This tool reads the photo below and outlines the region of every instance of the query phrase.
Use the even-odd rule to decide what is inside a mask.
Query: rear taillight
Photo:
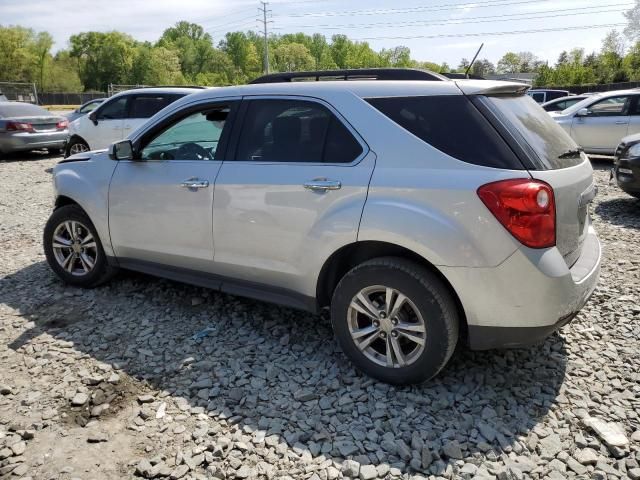
[[[545,248],[555,246],[556,242],[556,221],[554,192],[551,186],[543,182],[529,179],[511,179],[491,183],[481,186],[477,192],[480,198],[491,212],[510,233],[524,245],[533,248]]]
[[[69,123],[67,119],[59,121],[56,125],[56,129],[61,130],[68,128]]]
[[[8,121],[6,124],[6,130],[9,131],[20,131],[33,132],[34,130],[32,124],[25,122],[18,122]]]

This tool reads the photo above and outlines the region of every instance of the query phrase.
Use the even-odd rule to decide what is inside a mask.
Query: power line
[[[494,21],[505,21],[528,20],[542,18],[558,17],[613,12],[618,12],[619,8],[606,10],[588,11],[583,11],[589,9],[604,8],[601,6],[594,6],[590,7],[580,7],[568,9],[559,9],[534,12],[468,17],[462,19],[440,20],[419,20],[395,22],[358,23],[342,24],[286,25],[286,28],[316,28],[333,29],[356,28],[373,28],[396,27],[427,26],[432,25],[456,25],[474,23],[490,23]],[[628,3],[606,5],[609,7],[631,6],[634,4]],[[543,14],[554,14],[559,13],[556,15],[539,16]],[[502,20],[483,20],[485,19],[504,19]],[[477,22],[469,20],[480,20]]]
[[[449,3],[429,6],[405,8],[391,9],[358,10],[331,12],[313,12],[285,15],[290,18],[299,17],[327,17],[351,15],[377,15],[400,14],[413,13],[429,11],[437,11],[454,9],[500,7],[504,6],[524,4],[539,4],[542,0],[520,0],[516,1],[510,0],[484,0],[484,1],[457,3]]]
[[[399,40],[441,38],[482,37],[499,36],[515,34],[543,33],[547,32],[566,31],[583,30],[601,28],[613,28],[627,25],[623,23],[613,23],[611,24],[596,24],[567,27],[563,27],[542,29],[518,30],[513,31],[491,32],[469,33],[447,34],[420,35],[402,36],[388,36],[366,37],[355,38],[352,40],[380,40],[384,39]]]

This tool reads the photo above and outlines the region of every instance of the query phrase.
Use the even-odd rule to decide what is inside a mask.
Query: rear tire
[[[88,145],[83,139],[76,137],[73,138],[67,143],[65,151],[65,158],[75,154],[91,150]]]
[[[368,375],[387,383],[402,385],[423,382],[437,375],[446,364],[453,353],[458,339],[459,317],[455,302],[446,285],[431,271],[411,261],[394,257],[384,257],[367,261],[355,267],[343,277],[334,291],[331,308],[332,325],[342,350],[358,368]]]
[[[50,267],[65,283],[75,286],[86,288],[92,288],[108,281],[116,274],[117,268],[110,266],[95,228],[88,216],[78,205],[73,204],[58,208],[51,215],[45,226],[43,237],[43,244],[46,258]]]

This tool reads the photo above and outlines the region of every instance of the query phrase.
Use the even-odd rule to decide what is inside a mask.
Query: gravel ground
[[[123,273],[107,286],[89,291],[63,286],[47,268],[41,246],[41,232],[53,202],[49,174],[44,171],[59,159],[34,154],[0,163],[0,478],[67,479],[176,478],[282,478],[324,480],[340,478],[490,478],[505,479],[620,478],[640,479],[640,203],[608,184],[608,163],[596,163],[599,192],[593,215],[605,249],[600,287],[576,320],[538,347],[520,350],[475,353],[459,347],[447,369],[433,382],[410,388],[394,388],[358,374],[340,352],[325,318],[133,273]]]

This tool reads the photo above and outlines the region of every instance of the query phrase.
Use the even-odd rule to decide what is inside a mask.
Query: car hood
[[[65,163],[85,161],[94,160],[101,160],[105,159],[110,160],[108,156],[107,149],[102,149],[86,152],[82,152],[68,157],[60,161],[57,165]]]

